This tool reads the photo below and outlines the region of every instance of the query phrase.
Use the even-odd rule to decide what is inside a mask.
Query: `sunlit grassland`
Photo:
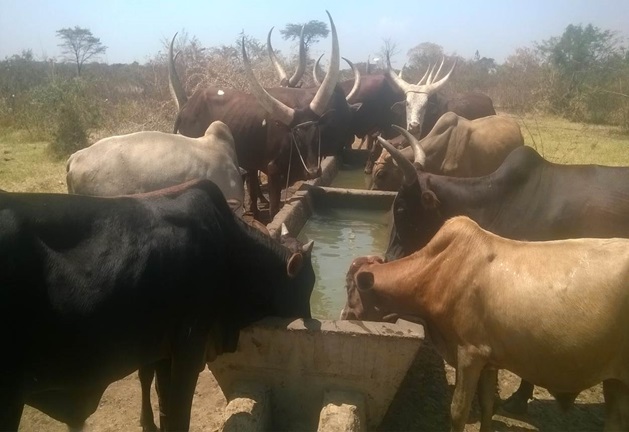
[[[532,146],[549,161],[566,164],[594,164],[624,166],[629,166],[629,136],[616,127],[592,125],[570,122],[564,119],[547,115],[528,114],[523,116],[510,115],[519,122],[526,144]],[[65,192],[65,159],[54,158],[47,152],[47,142],[30,142],[25,133],[0,130],[0,188],[9,191],[42,192]]]
[[[523,116],[513,116],[519,123],[526,144],[534,148],[549,161],[564,164],[593,164],[623,166],[629,166],[629,135],[622,132],[619,127],[573,123],[561,118],[547,115],[534,115],[530,114]]]
[[[54,158],[47,150],[48,142],[29,142],[25,133],[4,131],[0,130],[0,189],[8,191],[39,192],[66,192],[65,173],[65,159]]]

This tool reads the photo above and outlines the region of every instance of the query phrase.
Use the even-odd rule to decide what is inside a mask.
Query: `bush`
[[[18,105],[17,111],[18,125],[28,130],[34,139],[52,140],[50,146],[51,153],[63,157],[88,145],[89,130],[98,127],[100,118],[99,109],[96,98],[89,96],[93,93],[89,83],[81,79],[71,79],[69,80],[54,80],[49,83],[38,86],[26,93]]]

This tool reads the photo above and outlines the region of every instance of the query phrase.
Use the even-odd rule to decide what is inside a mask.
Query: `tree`
[[[316,20],[312,20],[304,24],[296,23],[290,23],[286,24],[285,28],[280,31],[284,40],[299,40],[302,31],[302,27],[304,27],[304,44],[307,53],[311,44],[316,43],[322,38],[326,38],[329,33],[328,25],[324,22]]]
[[[410,49],[407,53],[409,59],[407,64],[409,77],[420,79],[424,74],[432,65],[439,64],[445,56],[444,51],[442,46],[431,42],[423,42]]]
[[[77,77],[81,75],[83,64],[88,60],[96,57],[105,52],[107,47],[102,44],[99,38],[94,37],[89,29],[87,29],[76,26],[73,28],[63,28],[57,31],[57,35],[63,42],[57,45],[62,48],[62,52],[68,60],[73,60],[76,64]]]
[[[382,62],[383,66],[383,70],[387,65],[387,59],[391,60],[395,55],[399,53],[399,49],[396,42],[389,38],[385,38],[387,39],[383,39],[383,44],[378,53],[380,62]]]
[[[409,58],[409,66],[426,70],[429,66],[439,62],[444,58],[445,54],[442,46],[431,42],[423,42],[410,49],[407,54]]]
[[[602,87],[607,87],[621,77],[618,73],[618,64],[622,62],[624,52],[616,33],[609,30],[603,30],[590,24],[586,26],[569,24],[560,37],[553,37],[537,45],[537,49],[549,70],[549,102],[554,109],[574,120],[600,122],[607,121],[610,104],[609,97],[601,92]]]

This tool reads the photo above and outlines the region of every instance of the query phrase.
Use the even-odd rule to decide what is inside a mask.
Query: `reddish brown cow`
[[[343,92],[336,84],[338,78],[340,58],[336,28],[330,16],[332,35],[332,58],[327,75],[321,87],[309,89],[287,88],[263,89],[254,76],[243,46],[243,58],[250,87],[251,94],[229,89],[215,88],[200,89],[188,99],[184,97],[179,102],[181,109],[175,122],[174,131],[192,137],[201,136],[211,121],[220,120],[229,126],[234,137],[237,156],[241,167],[248,171],[247,184],[251,198],[250,211],[258,218],[257,200],[259,191],[257,175],[258,170],[268,175],[271,218],[279,210],[281,187],[298,180],[313,178],[320,174],[319,158],[334,151],[352,141],[354,136],[349,128],[351,113]],[[177,97],[185,94],[172,64],[171,69],[171,84]]]

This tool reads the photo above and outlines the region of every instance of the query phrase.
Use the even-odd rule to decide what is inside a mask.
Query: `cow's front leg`
[[[269,206],[269,210],[270,220],[272,220],[279,210],[280,206],[281,198],[281,193],[282,187],[280,177],[279,175],[269,174],[268,177],[268,185],[269,199],[270,203]]]
[[[496,396],[496,390],[498,369],[486,367],[481,371],[478,387],[479,404],[481,411],[481,426],[480,430],[484,432],[493,430],[491,427],[494,410],[494,403]]]
[[[173,351],[171,366],[171,377],[167,402],[167,423],[164,430],[169,431],[189,431],[191,407],[198,376],[205,366],[205,347],[207,340],[207,332],[187,327],[181,331],[185,334],[180,335]]]
[[[454,432],[463,432],[478,384],[481,372],[486,363],[484,359],[480,356],[477,349],[473,347],[458,347],[457,352],[456,382],[451,407],[451,418],[452,424],[450,429]]]

